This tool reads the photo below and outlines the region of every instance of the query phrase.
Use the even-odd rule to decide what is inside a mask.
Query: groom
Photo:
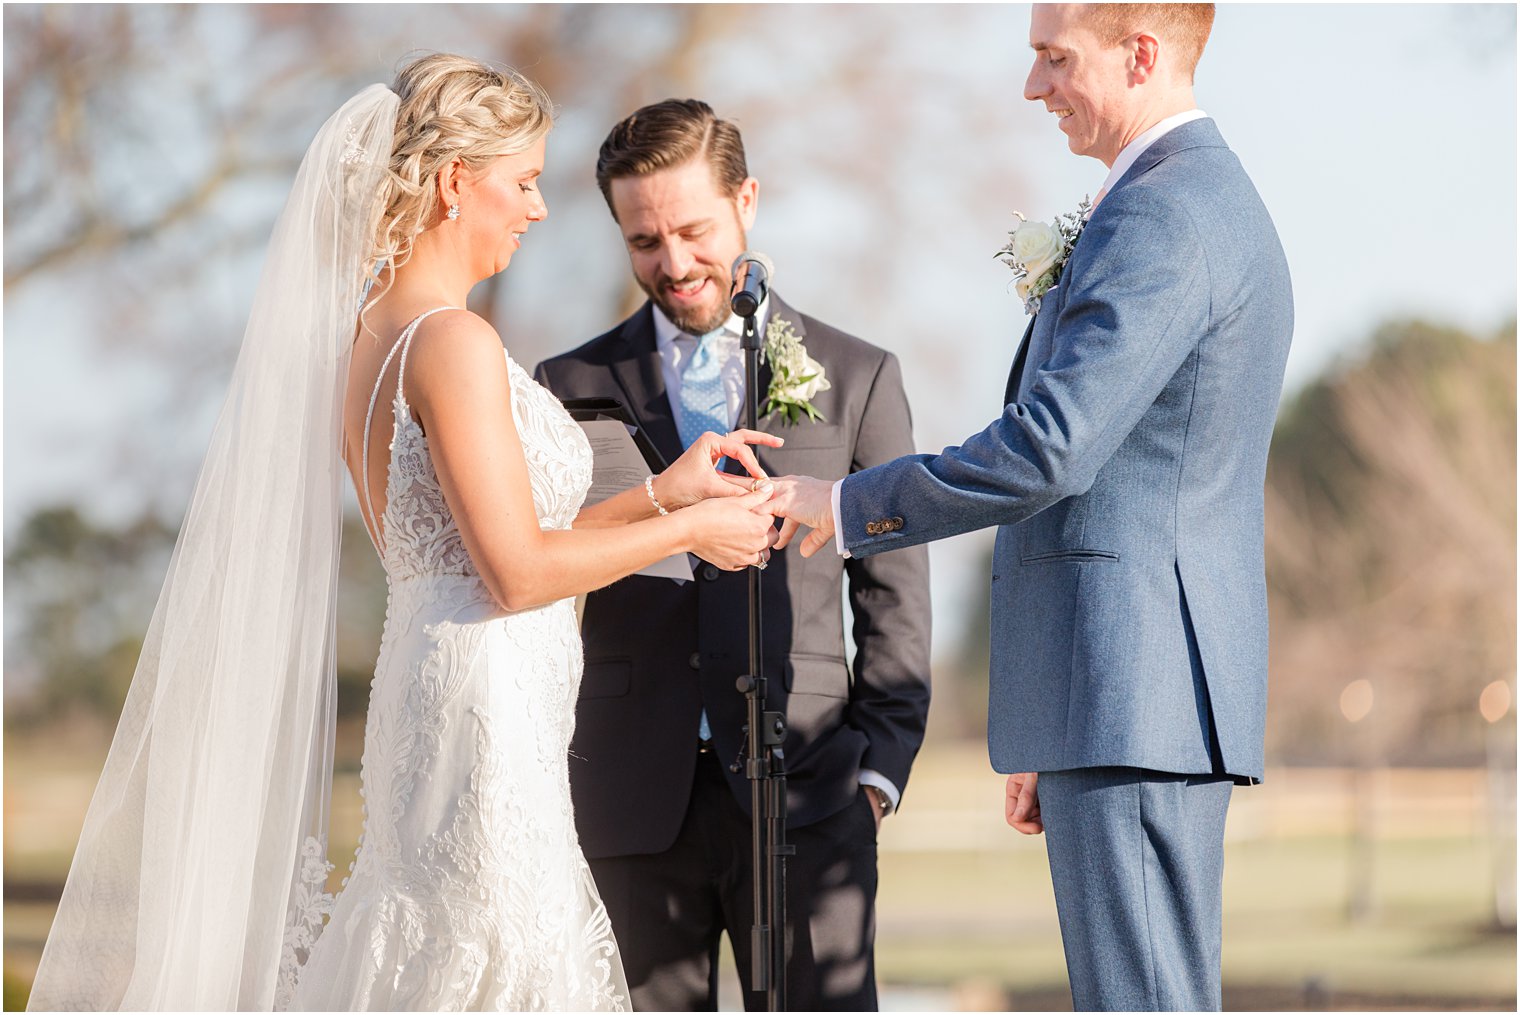
[[[748,577],[698,563],[693,582],[635,576],[589,595],[582,628],[587,656],[569,768],[578,832],[615,931],[637,1010],[715,1010],[720,934],[728,932],[749,1008],[764,1008],[766,995],[749,991],[751,925],[750,784],[735,763],[743,741],[745,702],[734,682],[748,667]],[[762,582],[763,648],[769,706],[787,716],[788,835],[797,852],[787,863],[787,1000],[794,1010],[868,1010],[876,1008],[873,949],[877,826],[897,806],[922,739],[929,699],[929,598],[926,548],[869,560],[773,558]],[[668,461],[705,430],[726,431],[737,425],[744,377],[737,319],[729,313],[730,265],[743,250],[758,207],[758,182],[749,176],[739,130],[698,100],[669,100],[641,108],[613,127],[600,150],[596,178],[624,240],[635,278],[650,300],[605,335],[540,365],[538,378],[561,397],[608,397],[622,402]],[[913,451],[909,413],[896,358],[793,309],[772,292],[758,313],[758,331],[790,330],[826,376],[789,394],[812,403],[822,417],[787,424],[779,411],[763,415],[759,427],[786,439],[783,447],[755,449],[767,472],[844,474]],[[842,600],[847,584],[854,658],[847,663]],[[775,376],[767,363],[757,378],[762,401]]]
[[[1273,224],[1254,187],[1212,120],[1195,108],[1191,79],[1213,22],[1213,4],[1036,5],[1029,34],[1035,57],[1024,94],[1055,115],[1073,153],[1100,159],[1110,170],[1089,220],[1029,328],[1011,371],[1002,414],[983,431],[936,456],[911,456],[828,483],[807,478],[781,481],[774,507],[788,516],[780,546],[805,524],[804,556],[831,544],[854,560],[987,526],[998,526],[992,578],[992,662],[988,744],[995,769],[1010,773],[1006,817],[1020,832],[1045,832],[1075,1009],[1215,1009],[1219,1008],[1223,831],[1232,785],[1260,780],[1268,662],[1262,521],[1265,463],[1292,330],[1290,275]]]

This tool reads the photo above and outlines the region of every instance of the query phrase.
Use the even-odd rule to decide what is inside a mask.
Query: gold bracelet
[[[667,516],[670,512],[660,504],[653,491],[652,482],[654,477],[652,474],[647,476],[644,482],[644,487],[649,499],[657,511],[660,516]]]

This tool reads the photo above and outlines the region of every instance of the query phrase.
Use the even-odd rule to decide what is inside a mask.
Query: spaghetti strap
[[[401,351],[401,363],[398,369],[397,400],[404,404],[403,380],[407,350],[421,322],[432,315],[444,310],[459,309],[451,306],[442,306],[425,312],[414,319],[404,330],[387,355],[377,376],[375,386],[368,404],[363,434],[361,455],[362,459],[363,496],[368,530],[378,553],[383,557],[384,550],[381,544],[384,535],[381,522],[375,515],[371,493],[369,448],[373,416],[384,377],[397,353]]]

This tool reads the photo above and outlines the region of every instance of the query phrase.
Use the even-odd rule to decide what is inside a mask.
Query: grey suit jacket
[[[581,845],[589,858],[662,852],[675,840],[691,796],[700,712],[705,708],[724,767],[740,753],[746,705],[734,682],[748,667],[748,575],[699,564],[693,583],[634,575],[588,596],[583,622],[586,662],[569,767]],[[855,798],[859,768],[873,768],[903,790],[924,732],[930,689],[928,564],[924,548],[883,558],[844,562],[836,555],[775,554],[762,582],[763,659],[771,707],[787,714],[788,732],[782,749],[788,773],[788,821],[799,827],[835,813]],[[842,475],[913,451],[911,424],[897,360],[891,354],[792,309],[773,293],[771,317],[787,319],[825,370],[833,386],[813,400],[826,420],[787,425],[776,414],[762,419],[760,428],[786,438],[783,449],[756,448],[768,474]],[[539,364],[536,377],[561,398],[611,397],[625,404],[668,462],[682,451],[657,352],[649,304],[587,345]],[[852,666],[846,663],[843,598],[846,578],[856,652]],[[750,785],[741,772],[728,775],[740,806],[750,807]],[[762,400],[770,370],[763,366],[758,379]]]
[[[1289,270],[1270,217],[1246,174],[1209,118],[1178,126],[1147,149],[1096,209],[1028,334],[1027,361],[1001,416],[958,448],[898,460],[847,478],[841,489],[841,523],[852,556],[871,555],[991,525],[999,526],[992,577],[992,659],[989,746],[994,767],[1003,772],[1118,766],[1259,778],[1262,772],[1267,670],[1267,621],[1263,550],[1264,469],[1293,326]]]

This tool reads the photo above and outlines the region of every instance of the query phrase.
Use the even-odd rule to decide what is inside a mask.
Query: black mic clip
[[[745,251],[734,261],[731,269],[732,285],[730,305],[733,313],[741,317],[753,318],[768,295],[775,267],[767,255],[754,251]]]

